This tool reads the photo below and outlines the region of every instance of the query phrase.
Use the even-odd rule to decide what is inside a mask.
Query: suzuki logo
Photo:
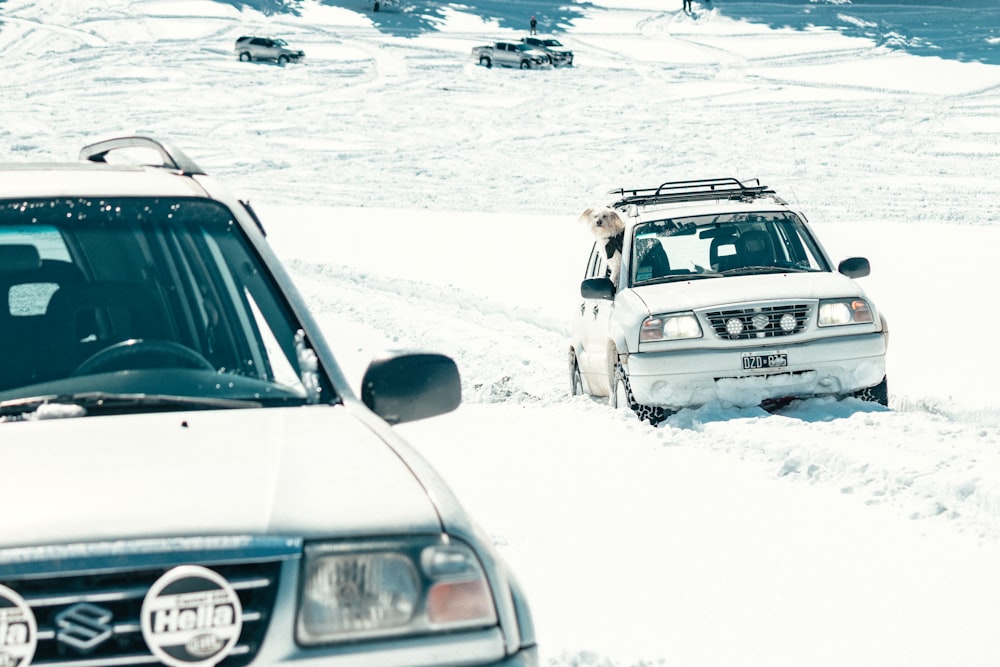
[[[57,633],[57,640],[69,645],[83,652],[89,652],[113,635],[113,629],[111,623],[113,616],[111,612],[101,607],[87,603],[80,603],[67,608],[56,615],[55,619],[59,629]]]

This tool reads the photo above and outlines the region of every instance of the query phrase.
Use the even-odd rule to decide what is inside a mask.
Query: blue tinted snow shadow
[[[231,5],[239,9],[248,8],[258,11],[266,15],[270,15],[288,13],[295,15],[299,14],[301,10],[301,0],[215,0],[223,4]]]
[[[444,3],[433,0],[381,0],[379,12],[373,11],[374,0],[320,0],[321,4],[342,7],[350,10],[368,13],[377,28],[383,32],[402,37],[413,37],[438,30],[440,24],[449,11],[456,11],[495,21],[501,29],[523,30],[527,36],[531,16],[536,16],[538,33],[545,35],[562,33],[575,19],[582,18],[592,6],[588,3],[568,3],[549,0],[518,0],[503,2],[496,0],[469,0],[457,3]]]
[[[528,34],[530,17],[536,16],[538,32],[544,34],[558,33],[566,29],[572,20],[583,17],[586,9],[592,6],[588,3],[570,3],[554,0],[471,0],[467,2],[449,3],[436,0],[379,0],[379,11],[374,11],[375,0],[319,0],[320,4],[339,7],[369,15],[380,31],[402,37],[413,37],[438,30],[441,21],[451,9],[497,21],[500,28],[522,30]],[[247,7],[268,15],[288,13],[298,16],[301,12],[302,0],[216,0],[240,8]]]
[[[714,9],[724,16],[779,28],[790,28],[801,30],[812,27],[830,28],[849,36],[871,39],[877,44],[923,56],[934,56],[961,61],[1000,64],[1000,0],[815,0],[772,0],[766,3],[747,0],[695,0],[695,9]]]

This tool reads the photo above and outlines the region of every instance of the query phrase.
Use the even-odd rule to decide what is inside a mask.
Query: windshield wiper
[[[793,267],[757,266],[756,266],[746,266],[720,271],[724,275],[730,276],[737,275],[751,275],[775,273],[802,272],[804,269]]]
[[[712,272],[698,272],[700,273],[680,274],[673,274],[636,282],[636,286],[641,286],[674,282],[679,282],[693,280],[713,278],[721,277],[722,273]]]
[[[58,394],[30,397],[0,402],[0,421],[16,421],[29,418],[46,419],[69,418],[100,414],[106,415],[148,412],[191,410],[259,408],[263,405],[260,401],[221,398],[154,394],[122,394],[103,392],[82,392],[70,394]]]

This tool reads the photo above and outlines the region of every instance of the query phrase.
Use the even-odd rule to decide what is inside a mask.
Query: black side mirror
[[[860,278],[870,275],[870,264],[868,259],[863,257],[853,257],[841,261],[838,267],[838,272],[851,278]]]
[[[583,281],[581,285],[581,297],[589,299],[597,299],[614,300],[615,294],[615,285],[609,278],[591,278]]]
[[[453,360],[445,355],[430,353],[400,353],[377,358],[371,362],[364,375],[361,387],[361,399],[364,404],[390,424],[398,424],[440,415],[456,409],[461,401],[461,384],[457,366]]]

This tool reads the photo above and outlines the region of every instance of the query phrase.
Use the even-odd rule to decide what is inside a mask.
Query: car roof
[[[80,150],[80,160],[75,162],[0,163],[0,199],[22,199],[58,196],[156,196],[209,197],[204,181],[209,180],[202,169],[182,151],[168,143],[145,137],[118,137],[86,146]],[[158,154],[160,162],[139,164],[105,161],[109,153],[129,150]]]
[[[0,164],[0,199],[23,199],[58,196],[209,196],[201,184],[193,178],[182,176],[179,172],[157,167],[81,163]]]
[[[609,206],[625,214],[626,221],[634,222],[661,218],[737,212],[757,212],[781,210],[788,210],[788,204],[777,195],[775,191],[760,183],[759,178],[745,183],[730,177],[665,182],[656,187],[638,188],[623,188],[612,190],[609,194],[618,195],[619,199]]]
[[[631,219],[638,222],[669,217],[675,218],[692,216],[744,212],[780,211],[790,209],[784,201],[768,198],[746,201],[722,199],[706,201],[672,204],[664,204],[640,206],[625,206],[626,219]]]

